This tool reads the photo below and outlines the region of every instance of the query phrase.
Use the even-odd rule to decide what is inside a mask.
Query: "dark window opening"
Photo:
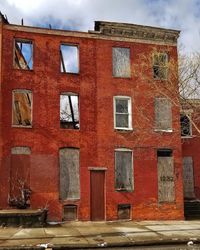
[[[77,206],[75,205],[65,205],[63,209],[63,221],[73,221],[77,219]]]
[[[32,70],[33,68],[33,46],[32,41],[27,41],[15,40],[14,57],[14,68],[26,70]]]
[[[70,129],[78,129],[80,128],[79,119],[79,104],[78,95],[70,93],[65,93],[67,94],[61,94],[60,97],[60,126],[61,128]]]
[[[131,205],[129,204],[119,204],[118,207],[118,219],[130,219],[131,213]]]
[[[79,55],[78,46],[74,45],[61,44],[60,50],[61,64],[60,63],[61,72],[66,73],[79,73]]]
[[[154,79],[166,80],[168,77],[168,54],[166,53],[157,53],[153,55],[153,73]]]
[[[184,114],[181,114],[180,120],[181,126],[181,136],[190,136],[192,135],[191,130],[191,124],[190,120],[188,116]]]
[[[157,157],[172,157],[172,152],[174,152],[170,149],[158,149],[157,152]]]
[[[17,91],[13,91],[13,105],[12,109],[13,117],[12,125],[25,126],[31,126],[32,124],[32,93],[29,91],[24,91],[21,90]]]

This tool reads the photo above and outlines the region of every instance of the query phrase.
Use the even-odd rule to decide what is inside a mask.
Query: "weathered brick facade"
[[[64,204],[77,205],[77,220],[90,220],[92,212],[91,205],[91,172],[103,173],[103,198],[104,220],[118,220],[118,206],[125,204],[130,208],[130,219],[136,220],[149,219],[183,219],[182,156],[179,117],[180,112],[179,107],[172,104],[172,131],[154,131],[155,106],[154,102],[158,92],[152,86],[150,82],[154,81],[164,95],[166,82],[152,79],[152,66],[147,59],[151,59],[154,51],[166,51],[170,56],[170,60],[177,62],[177,51],[176,42],[178,35],[176,31],[133,25],[97,22],[95,31],[89,33],[45,29],[7,24],[3,17],[1,17],[0,30],[0,60],[1,64],[0,85],[0,163],[0,209],[8,208],[8,196],[11,192],[12,186],[11,173],[19,172],[20,177],[26,178],[26,183],[32,191],[30,202],[30,208],[36,208],[49,207],[49,220],[62,220]],[[80,198],[61,201],[59,197],[60,174],[59,149],[68,147],[80,149]],[[173,153],[173,159],[174,173],[172,178],[174,185],[174,202],[158,202],[158,169],[157,149],[171,149]],[[115,152],[116,148],[127,148],[133,152],[133,177],[134,186],[132,191],[123,191],[115,190]],[[12,126],[12,92],[19,89],[32,91],[32,127]],[[80,129],[66,129],[60,128],[60,95],[63,92],[77,93],[79,97]],[[132,116],[132,129],[128,130],[114,129],[113,96],[127,96],[131,98]],[[33,70],[20,70],[13,67],[14,39],[27,39],[33,42]],[[112,47],[130,48],[131,77],[127,78],[112,76]],[[78,74],[60,72],[60,55],[59,51],[61,43],[76,45],[79,50],[79,65],[80,69]],[[32,151],[24,154],[11,154],[13,147],[27,147]],[[145,59],[147,64],[145,73],[152,81],[148,81],[140,74]],[[173,85],[178,88],[176,80]]]

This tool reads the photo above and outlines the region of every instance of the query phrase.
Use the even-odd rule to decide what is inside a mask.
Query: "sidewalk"
[[[121,221],[113,222],[69,222],[59,225],[49,226],[42,228],[0,228],[0,250],[5,249],[45,249],[48,243],[48,249],[56,249],[77,248],[82,249],[84,248],[120,246],[133,246],[167,244],[178,244],[185,243],[189,241],[194,241],[194,243],[200,242],[200,221],[153,221],[131,222],[133,221],[125,222]]]

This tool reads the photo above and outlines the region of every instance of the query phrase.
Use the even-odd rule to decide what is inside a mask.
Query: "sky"
[[[49,23],[53,28],[85,31],[93,30],[95,20],[133,23],[137,24],[153,26],[181,30],[181,35],[179,41],[179,45],[188,53],[192,53],[196,51],[200,51],[200,0],[0,0],[0,11],[7,16],[9,23],[20,24],[23,17],[24,25],[38,26],[41,27],[49,27]]]

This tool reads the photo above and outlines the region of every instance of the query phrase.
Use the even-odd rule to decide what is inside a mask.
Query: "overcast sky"
[[[168,28],[177,29],[182,31],[181,37],[179,42],[183,44],[187,51],[200,51],[200,0],[0,0],[0,9],[3,14],[6,14],[10,23],[20,24],[23,17],[25,25],[43,26],[46,27],[51,24],[53,28],[58,28],[65,29],[86,31],[93,28],[95,20],[113,21],[120,22],[126,22]]]

